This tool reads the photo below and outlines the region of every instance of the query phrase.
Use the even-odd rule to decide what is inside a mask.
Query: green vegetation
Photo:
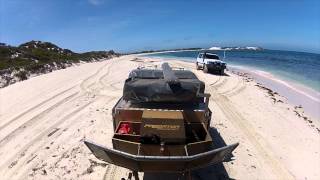
[[[32,74],[41,74],[53,71],[53,70],[62,69],[72,65],[73,63],[77,63],[81,61],[89,62],[102,59],[107,59],[120,55],[112,51],[94,51],[82,53],[76,53],[68,49],[61,48],[54,44],[48,42],[34,41],[29,41],[31,42],[24,43],[16,47],[0,43],[0,87],[3,87],[15,82],[15,79],[23,80],[27,79]]]
[[[35,41],[31,41],[20,45],[21,46],[16,47],[10,46],[0,43],[0,70],[7,69],[18,69],[22,68],[28,71],[35,71],[42,68],[46,65],[52,65],[53,63],[60,64],[67,64],[76,63],[80,61],[91,61],[97,59],[108,58],[119,55],[112,51],[97,51],[82,53],[75,53],[70,50],[61,48],[53,44],[48,42]]]

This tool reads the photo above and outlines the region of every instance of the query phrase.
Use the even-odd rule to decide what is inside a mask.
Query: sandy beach
[[[111,139],[113,132],[111,109],[121,96],[124,82],[131,70],[140,66],[153,68],[158,67],[165,60],[130,55],[104,61],[84,64],[56,71],[13,84],[0,90],[0,171],[1,179],[104,179],[108,180],[126,178],[129,172],[128,170],[97,160],[83,143],[83,139],[89,139],[103,145],[112,147]],[[216,147],[239,142],[239,146],[234,152],[231,160],[194,171],[191,176],[196,179],[320,179],[320,127],[319,119],[315,116],[310,116],[304,112],[306,108],[319,112],[311,107],[297,106],[292,105],[279,89],[274,89],[264,85],[258,77],[248,73],[230,70],[223,76],[208,74],[196,70],[194,64],[170,59],[169,63],[173,67],[178,67],[192,70],[200,79],[206,83],[206,92],[211,94],[209,107],[213,112],[211,124],[211,133]],[[165,174],[147,174],[139,173],[140,179],[176,179],[177,175]],[[318,102],[315,107],[320,107]]]
[[[229,70],[233,71],[242,72],[249,74],[251,78],[254,78],[255,82],[263,84],[263,86],[271,89],[286,98],[289,103],[295,106],[299,106],[303,107],[305,114],[306,115],[318,120],[320,119],[320,93],[308,87],[296,83],[284,81],[275,77],[275,76],[270,73],[263,71],[250,68],[229,67]]]

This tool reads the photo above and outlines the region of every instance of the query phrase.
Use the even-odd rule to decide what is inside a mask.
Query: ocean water
[[[224,60],[228,65],[233,66],[263,71],[270,73],[277,78],[285,81],[294,83],[299,84],[312,89],[320,93],[320,54],[317,54],[301,52],[286,51],[270,50],[252,51],[248,50],[233,50],[231,51],[226,51],[226,55]],[[200,51],[180,51],[178,52],[170,52],[160,53],[145,55],[143,56],[162,58],[171,58],[178,59],[191,62],[195,62],[195,60],[199,52]],[[224,51],[209,51],[219,55],[222,60],[223,58]]]

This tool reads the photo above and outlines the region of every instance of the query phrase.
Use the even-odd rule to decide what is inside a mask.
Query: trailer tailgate
[[[112,164],[127,168],[134,171],[153,172],[183,172],[185,171],[203,167],[212,164],[222,162],[239,144],[237,143],[222,147],[222,148],[215,149],[205,152],[190,156],[143,156],[135,155],[123,152],[113,149],[102,146],[87,140],[84,141],[84,142],[94,155],[99,159]]]

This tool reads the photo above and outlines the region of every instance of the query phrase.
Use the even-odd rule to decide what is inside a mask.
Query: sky
[[[15,46],[31,40],[49,41],[63,48],[67,48],[77,52],[96,50],[107,50],[111,49],[121,52],[128,52],[144,50],[220,46],[258,46],[269,49],[289,50],[320,53],[320,1],[315,0],[212,0],[94,0],[0,0],[0,41]]]

